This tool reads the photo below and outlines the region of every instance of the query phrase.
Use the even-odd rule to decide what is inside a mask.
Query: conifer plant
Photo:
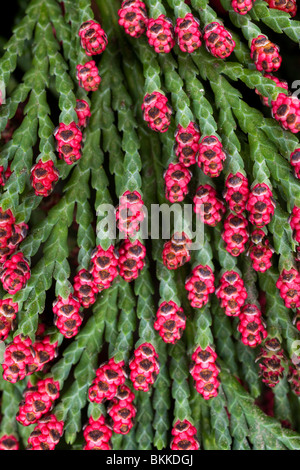
[[[300,24],[296,0],[19,0],[0,36],[0,450],[300,450],[300,104],[298,88]],[[171,214],[191,207],[191,222],[179,228]],[[169,215],[169,233],[165,237],[166,214],[151,225],[153,210],[158,207]],[[195,245],[194,238],[201,233],[201,242]]]

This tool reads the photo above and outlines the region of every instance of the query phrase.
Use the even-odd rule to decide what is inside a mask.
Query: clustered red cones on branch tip
[[[268,78],[271,80],[276,83],[277,87],[283,88],[287,90],[288,92],[288,83],[284,80],[278,78],[270,74],[264,74],[264,78]],[[264,105],[269,107],[269,101],[268,97],[263,96],[259,93],[257,89],[255,89],[255,92],[260,96],[261,100]],[[275,101],[271,101],[271,106],[274,102]]]
[[[197,161],[198,165],[202,170],[205,174],[211,177],[218,177],[223,169],[223,163],[226,159],[226,155],[223,149],[222,143],[214,136],[205,136],[199,145],[199,149],[196,156]]]
[[[193,269],[191,273],[186,280],[185,284],[185,288],[188,292],[188,299],[190,303],[193,308],[201,308],[206,305],[209,300],[210,296],[215,290],[214,282],[215,278],[212,269],[207,265],[198,265]]]
[[[84,431],[83,435],[86,443],[83,450],[112,450],[111,440],[112,432],[106,424],[105,422],[105,418],[102,414],[99,419],[95,420],[91,416],[89,419],[88,424],[84,427]]]
[[[213,22],[205,26],[203,34],[203,39],[205,43],[207,49],[213,56],[217,58],[224,59],[230,56],[233,51],[235,47],[235,42],[232,38],[232,35],[225,29],[223,25],[217,22]]]
[[[64,160],[68,165],[72,165],[72,164],[81,158],[81,151],[82,133],[80,129],[75,122],[71,122],[68,126],[61,122],[54,132],[54,136],[57,142],[56,147],[60,159]]]
[[[272,102],[272,114],[274,118],[278,121],[285,130],[288,130],[293,133],[298,133],[300,130],[300,101],[297,97],[292,95],[288,96],[283,93],[279,93],[275,101]]]
[[[244,283],[242,279],[237,272],[233,271],[226,271],[221,277],[219,285],[216,290],[216,295],[220,302],[221,307],[225,310],[225,314],[228,316],[236,316],[240,315],[242,306],[243,306],[247,298],[247,292],[245,288]]]
[[[185,197],[189,191],[188,185],[192,177],[192,173],[181,163],[170,163],[167,169],[164,173],[165,191],[166,198],[172,203],[179,202],[183,201]]]
[[[39,371],[43,369],[44,365],[54,359],[57,353],[57,343],[51,344],[49,336],[37,337],[34,343],[29,338],[22,335],[17,335],[10,344],[8,344],[5,350],[2,366],[3,368],[3,379],[15,384],[17,381],[22,380],[27,376]]]
[[[247,229],[248,223],[247,219],[242,215],[233,214],[229,214],[224,223],[224,229],[222,233],[222,238],[225,244],[225,249],[233,256],[238,256],[245,251],[246,245],[248,241],[249,237],[249,233]]]
[[[14,254],[11,258],[6,260],[3,264],[0,273],[0,279],[2,283],[3,287],[8,293],[13,295],[20,290],[24,288],[27,282],[30,278],[30,267],[27,260],[24,256],[20,251],[19,253]]]
[[[140,229],[140,225],[143,221],[145,217],[144,208],[144,203],[142,199],[141,194],[137,191],[130,192],[129,190],[124,192],[124,193],[120,198],[119,204],[116,210],[116,214],[117,228],[127,236],[135,236]]]
[[[283,269],[276,283],[276,287],[279,289],[281,298],[283,299],[287,308],[295,309],[300,307],[300,274],[294,267],[289,270]]]
[[[172,429],[171,433],[173,437],[172,438],[170,445],[171,450],[181,450],[185,451],[190,450],[197,450],[200,448],[200,444],[197,438],[197,429],[186,419],[182,421],[177,420]]]
[[[260,35],[253,39],[251,43],[251,57],[254,61],[256,67],[258,71],[271,72],[276,72],[279,68],[282,62],[282,58],[279,53],[279,47],[270,41],[265,35]]]
[[[79,86],[83,88],[88,92],[97,90],[101,82],[101,79],[98,68],[95,61],[91,60],[83,65],[79,63],[76,68],[77,72],[76,76],[79,83]]]
[[[78,119],[78,127],[83,128],[87,127],[87,126],[89,122],[89,118],[91,117],[91,113],[89,104],[84,100],[81,100],[77,99],[76,101],[76,105],[75,109]]]
[[[172,21],[163,14],[161,14],[157,19],[149,18],[146,33],[150,46],[154,47],[155,52],[160,53],[169,53],[175,45],[175,41],[174,28]]]
[[[175,302],[171,301],[168,302],[164,301],[160,305],[157,311],[156,316],[156,320],[154,324],[154,329],[158,331],[162,339],[167,343],[175,344],[182,336],[184,330],[186,326],[186,318],[182,308],[178,306]]]
[[[295,177],[299,179],[300,179],[300,148],[296,148],[295,151],[291,153],[290,157],[290,161],[292,168],[293,166]]]
[[[250,243],[248,253],[250,256],[252,262],[252,266],[255,271],[264,272],[269,269],[272,265],[271,259],[274,252],[274,250],[271,246],[269,241],[266,237],[265,233],[261,229],[257,229],[252,232],[250,239]]]
[[[83,320],[83,316],[80,310],[81,306],[79,300],[74,295],[70,294],[66,300],[60,296],[53,302],[54,323],[60,332],[64,337],[69,338],[73,337],[77,334],[79,330]]]
[[[300,207],[294,206],[292,213],[289,219],[289,221],[291,228],[293,231],[293,236],[296,242],[300,244]]]
[[[282,363],[285,359],[281,345],[280,340],[275,337],[273,338],[267,339],[263,345],[257,358],[257,361],[260,361],[259,365],[260,369],[260,376],[262,376],[262,380],[269,388],[275,387],[283,376],[284,368]]]
[[[45,162],[38,160],[40,161],[31,168],[31,183],[36,195],[46,197],[50,195],[54,188],[55,184],[59,178],[59,174],[58,170],[54,166],[53,160],[49,160]]]
[[[89,389],[88,395],[91,402],[102,403],[107,400],[112,400],[116,396],[117,392],[119,386],[123,386],[126,380],[125,365],[124,361],[116,363],[113,357],[99,367],[96,372],[96,376],[94,379],[92,384]]]
[[[171,117],[173,111],[171,107],[168,102],[168,98],[164,95],[158,91],[154,91],[153,93],[145,95],[142,106],[143,115],[143,119],[148,123],[148,127],[157,132],[161,132],[163,133],[167,131],[170,125]]]
[[[134,355],[129,363],[130,373],[130,379],[135,389],[146,392],[149,390],[156,380],[159,373],[160,366],[158,360],[158,355],[155,350],[155,349],[151,343],[143,343],[134,351]]]
[[[132,242],[126,238],[121,244],[119,248],[119,274],[125,281],[130,282],[135,279],[137,279],[145,265],[146,249],[144,245],[138,240]]]
[[[252,8],[255,1],[256,0],[232,0],[231,3],[231,5],[233,9],[235,12],[240,14],[243,15],[247,14]]]
[[[179,160],[184,166],[188,167],[196,163],[196,155],[199,149],[199,141],[201,137],[200,129],[196,123],[190,122],[187,128],[183,128],[180,124],[177,127],[175,134],[175,140],[176,142],[174,148],[175,153]]]
[[[263,183],[259,183],[254,186],[251,191],[248,200],[246,208],[250,214],[249,219],[252,224],[260,228],[270,223],[271,219],[274,214],[275,207],[276,205],[273,196],[272,192],[267,184]]]
[[[3,211],[0,206],[0,264],[2,264],[6,261],[9,256],[15,253],[20,243],[24,240],[27,235],[28,225],[23,222],[18,224],[15,223],[15,218],[12,213],[10,209]]]
[[[290,387],[293,393],[294,393],[298,396],[300,396],[300,370],[299,363],[295,362],[294,364],[289,367],[289,370],[287,379],[290,385]],[[298,361],[299,359],[299,355],[296,359]]]
[[[17,439],[14,435],[3,435],[0,439],[0,451],[11,450],[11,451],[15,450],[19,450],[19,443]]]
[[[190,13],[187,13],[184,18],[177,18],[176,22],[175,31],[176,40],[179,47],[183,52],[193,53],[196,50],[201,46],[201,38],[202,36],[200,28],[200,21],[196,18]]]
[[[2,186],[4,187],[6,183],[10,176],[11,176],[12,172],[10,168],[10,163],[9,163],[6,170],[5,170],[3,166],[0,166],[0,186]]]
[[[266,0],[270,8],[280,10],[289,13],[293,18],[296,14],[297,12],[297,5],[296,0]]]
[[[220,384],[217,378],[220,370],[216,362],[217,356],[214,350],[209,346],[204,350],[199,346],[194,352],[192,356],[192,363],[190,367],[190,372],[194,380],[194,387],[196,388],[197,392],[201,394],[205,400],[209,400],[209,399],[218,395],[218,388]]]
[[[80,28],[78,33],[81,40],[81,46],[84,48],[87,55],[90,56],[101,54],[105,49],[108,43],[107,36],[105,32],[101,27],[99,23],[98,23],[93,20],[90,20],[83,23]]]
[[[103,250],[99,244],[93,251],[91,255],[91,261],[89,271],[92,275],[95,283],[99,291],[106,289],[110,287],[112,283],[119,273],[119,255],[112,244],[107,250]]]
[[[241,334],[241,340],[245,346],[249,346],[254,348],[264,340],[267,336],[266,326],[262,318],[261,312],[255,304],[247,304],[242,308],[242,312],[239,316],[239,324],[237,329]]]
[[[19,406],[19,410],[16,419],[19,423],[25,426],[28,426],[37,422],[41,417],[49,412],[53,407],[54,402],[59,396],[59,383],[54,381],[51,377],[47,379],[39,380],[35,386],[28,386],[24,393],[24,397]]]
[[[137,0],[126,0],[122,2],[121,7],[118,12],[119,19],[118,23],[123,27],[126,33],[132,37],[139,38],[146,30],[148,23],[148,16],[146,6],[143,1]]]
[[[134,425],[134,419],[136,415],[137,410],[133,403],[136,395],[125,385],[123,385],[118,387],[116,395],[113,399],[109,405],[107,410],[110,420],[109,425],[115,433],[124,435],[128,434]]]
[[[246,210],[246,205],[250,193],[249,189],[248,180],[242,173],[238,172],[235,174],[230,173],[226,179],[225,184],[225,189],[223,193],[223,196],[229,206],[230,210],[236,214],[240,214]]]
[[[41,418],[36,426],[30,435],[28,439],[28,445],[26,450],[54,450],[60,439],[63,433],[64,421],[58,421],[57,417],[53,414],[49,414]]]
[[[194,212],[199,216],[203,223],[214,227],[220,222],[226,210],[225,206],[223,202],[218,196],[216,191],[210,184],[206,184],[198,187],[195,195],[193,200],[194,206]]]
[[[92,274],[85,269],[81,269],[74,278],[73,286],[75,295],[78,299],[80,303],[83,308],[87,308],[95,303],[97,294],[98,294],[99,290],[95,282]]]
[[[10,332],[10,331],[14,329],[14,324],[16,319],[16,315],[18,312],[18,304],[14,302],[11,298],[8,299],[0,300],[0,340],[2,341],[6,340]]]
[[[172,237],[170,241],[167,241],[164,245],[162,256],[164,265],[169,269],[173,270],[178,268],[189,262],[191,258],[190,253],[190,245],[192,242],[184,232],[180,233],[176,232]]]

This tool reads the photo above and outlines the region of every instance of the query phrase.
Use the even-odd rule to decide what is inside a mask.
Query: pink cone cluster
[[[0,273],[0,279],[2,283],[4,290],[13,295],[20,290],[24,288],[27,282],[30,278],[30,267],[27,260],[24,256],[22,252],[18,252],[4,262],[1,268]]]
[[[143,269],[145,264],[146,250],[145,246],[138,240],[132,242],[129,240],[124,240],[121,244],[119,248],[119,274],[125,281],[130,282],[138,277]]]
[[[246,209],[246,204],[250,193],[249,188],[248,180],[242,173],[238,172],[236,174],[230,173],[227,177],[225,183],[225,189],[223,195],[231,211],[237,214],[243,213]]]
[[[205,43],[207,49],[213,56],[217,58],[224,59],[230,56],[234,49],[236,44],[228,30],[221,24],[217,22],[212,22],[205,26],[203,34],[203,39]]]
[[[280,295],[284,302],[286,307],[289,308],[295,309],[300,307],[300,275],[297,269],[291,268],[291,270],[283,269],[276,283],[276,286],[279,290]]]
[[[90,272],[85,269],[81,269],[74,278],[73,284],[74,292],[75,297],[79,300],[80,304],[83,308],[87,308],[94,304],[96,300],[99,290],[93,276]]]
[[[259,361],[260,373],[262,377],[262,382],[271,388],[275,387],[283,376],[284,368],[283,364],[284,356],[280,341],[278,338],[274,337],[273,338],[267,339],[261,349],[257,359]]]
[[[174,27],[172,21],[164,15],[162,14],[155,19],[153,18],[149,18],[146,33],[150,46],[152,46],[157,53],[169,53],[175,45],[175,38]]]
[[[175,29],[175,33],[176,41],[179,47],[183,52],[192,53],[200,47],[202,43],[201,38],[202,36],[200,26],[200,21],[190,13],[187,13],[184,18],[177,18],[176,23]]]
[[[102,53],[105,49],[108,43],[107,35],[100,25],[100,24],[92,20],[90,20],[85,22],[81,25],[78,33],[81,41],[81,46],[85,49],[85,53],[89,56],[97,55]]]
[[[185,284],[185,288],[188,293],[188,299],[190,303],[193,308],[201,308],[208,303],[210,296],[215,290],[214,282],[215,278],[212,269],[207,265],[198,265],[193,269],[191,273],[186,280]]]
[[[198,165],[201,168],[205,175],[212,177],[218,177],[223,169],[223,163],[226,159],[226,155],[223,149],[222,143],[214,136],[207,136],[202,139],[199,146],[199,149],[196,156]]]
[[[140,229],[140,225],[143,221],[145,217],[144,210],[144,203],[140,194],[138,191],[125,191],[123,195],[120,198],[119,204],[116,210],[117,229],[127,237],[136,235]]]
[[[260,272],[264,272],[269,269],[272,265],[271,259],[274,251],[270,244],[269,240],[266,237],[265,233],[260,229],[256,229],[251,233],[249,248],[248,253],[250,257],[252,262],[252,266],[254,270]]]
[[[217,192],[210,184],[206,184],[198,187],[195,195],[193,200],[194,204],[194,211],[200,218],[203,223],[214,227],[220,222],[226,210],[225,206],[223,202],[218,196]]]
[[[170,105],[169,105],[167,97],[158,91],[154,91],[153,93],[145,95],[142,106],[143,116],[144,120],[148,123],[148,127],[157,132],[161,132],[163,133],[167,131],[170,125],[171,117],[173,111]]]
[[[124,361],[116,363],[113,357],[109,361],[103,364],[97,369],[95,377],[92,384],[89,389],[89,399],[91,402],[102,403],[107,400],[112,400],[116,395],[118,387],[125,384],[126,376],[124,369],[125,365]]]
[[[274,214],[275,207],[275,203],[272,192],[266,183],[259,183],[254,186],[251,191],[249,197],[246,208],[250,214],[249,219],[252,224],[259,228],[263,227],[270,223],[271,219]]]
[[[194,380],[194,385],[198,393],[202,395],[205,400],[209,400],[209,399],[218,395],[218,388],[220,384],[217,378],[219,374],[220,370],[216,362],[217,356],[214,350],[209,346],[204,350],[199,346],[194,352],[192,356],[192,363],[190,367],[190,372]]]
[[[235,12],[240,14],[243,15],[247,14],[252,8],[255,0],[232,0],[231,3],[231,5],[233,9]]]
[[[111,442],[112,432],[110,428],[106,425],[105,418],[102,414],[100,418],[95,420],[90,416],[88,423],[84,428],[84,433],[83,433],[85,441],[85,445],[83,449],[87,451],[92,450],[112,450],[112,446]]]
[[[299,245],[300,243],[300,207],[294,206],[292,213],[289,220],[291,228],[293,231],[293,236],[295,240]]]
[[[300,179],[300,148],[298,148],[293,152],[291,153],[290,157],[290,161],[292,168],[293,166],[295,177],[299,179]]]
[[[245,346],[249,346],[253,348],[260,344],[267,336],[266,326],[262,318],[262,313],[255,304],[246,304],[242,309],[239,319],[238,330],[241,334],[241,340]]]
[[[62,335],[67,338],[71,338],[77,334],[79,330],[83,320],[83,316],[80,310],[81,305],[78,299],[73,295],[69,294],[68,298],[65,299],[60,296],[53,302],[54,323]]]
[[[84,90],[88,92],[97,90],[101,82],[101,79],[98,68],[95,61],[91,60],[92,61],[87,62],[83,65],[79,63],[76,68],[77,72],[76,74],[79,86],[83,88]]]
[[[58,421],[57,417],[53,414],[49,414],[41,418],[36,426],[30,435],[28,439],[28,443],[27,450],[54,450],[60,439],[63,433],[64,421]]]
[[[189,248],[192,241],[188,237],[184,232],[180,233],[176,232],[172,237],[171,240],[167,241],[164,245],[162,256],[164,265],[170,270],[177,269],[182,266],[186,263],[189,262],[191,257]]]
[[[134,424],[134,419],[136,415],[136,408],[133,403],[136,395],[125,385],[121,385],[123,386],[119,386],[115,397],[110,403],[107,411],[110,418],[110,425],[112,429],[116,434],[120,434],[125,435],[129,433],[132,428]]]
[[[187,451],[194,450],[198,450],[200,446],[199,442],[197,438],[197,430],[191,423],[191,422],[186,419],[182,421],[177,420],[173,427],[171,432],[172,438],[170,445],[171,450],[176,451],[176,450]]]
[[[135,38],[139,38],[146,30],[148,23],[148,17],[147,10],[145,5],[143,1],[137,0],[126,0],[122,2],[121,7],[118,12],[119,19],[118,21],[120,26],[122,26],[127,34]]]
[[[147,392],[155,382],[159,373],[160,366],[158,360],[158,355],[155,349],[151,343],[142,343],[136,350],[135,348],[134,354],[129,363],[130,373],[130,379],[135,389],[141,391]]]
[[[222,238],[224,241],[226,250],[233,256],[238,256],[245,251],[246,247],[249,237],[249,233],[247,228],[248,222],[246,218],[242,215],[233,214],[229,214],[224,223],[224,229],[222,233]]]
[[[220,304],[224,311],[227,316],[239,316],[242,308],[247,298],[247,292],[245,288],[244,283],[242,279],[238,273],[234,271],[226,271],[222,276],[220,280],[219,285],[216,290],[216,295],[220,302]]]
[[[81,158],[81,153],[82,133],[80,129],[75,122],[71,122],[68,126],[61,122],[58,127],[55,129],[54,134],[57,143],[56,148],[60,159],[64,160],[69,166],[74,163]]]
[[[288,83],[284,80],[278,78],[271,74],[264,73],[264,78],[267,78],[271,80],[276,83],[277,87],[283,88],[287,90],[288,90]],[[257,89],[254,91],[260,96],[262,101],[265,106],[269,106],[269,101],[268,97],[263,96],[259,93]],[[272,104],[276,102],[275,101],[271,101],[271,105],[274,105]]]
[[[186,326],[186,318],[184,314],[183,308],[179,307],[175,302],[171,301],[168,302],[164,301],[160,305],[157,311],[156,316],[156,320],[154,323],[154,328],[159,334],[164,341],[164,342],[174,344],[181,338],[184,330]]]
[[[296,16],[297,10],[297,5],[296,0],[264,0],[268,2],[269,8],[278,10],[283,11],[290,14],[292,18],[293,17]]]
[[[298,133],[300,130],[300,100],[295,96],[288,96],[284,93],[280,93],[272,104],[272,114],[274,118],[278,121],[285,130],[288,130],[293,133]]]
[[[119,272],[119,255],[112,244],[107,250],[103,250],[99,244],[93,251],[91,255],[91,261],[89,271],[93,275],[94,282],[97,287],[99,291],[109,288],[114,280],[117,276]]]
[[[2,186],[4,187],[6,183],[10,176],[11,176],[12,172],[10,168],[10,163],[8,163],[6,170],[1,164],[0,169],[0,186]]]
[[[54,381],[52,378],[40,379],[35,386],[28,386],[24,393],[24,397],[19,406],[19,410],[16,418],[18,422],[24,426],[28,426],[37,423],[41,417],[48,413],[53,407],[54,402],[59,396],[59,383]]]
[[[192,173],[181,163],[170,163],[167,169],[164,173],[165,189],[165,193],[167,200],[173,203],[179,202],[183,201],[189,190],[188,186],[192,176]]]
[[[78,119],[78,125],[80,128],[84,128],[88,126],[89,120],[91,116],[91,112],[89,104],[84,100],[77,99],[76,101],[76,105],[75,109]]]
[[[187,167],[188,167],[196,163],[196,156],[199,149],[199,141],[201,137],[200,130],[198,126],[195,122],[191,122],[186,129],[179,124],[177,127],[175,134],[175,145],[174,149],[180,163]]]
[[[251,57],[254,61],[256,67],[258,71],[271,72],[276,72],[279,68],[282,62],[282,58],[279,53],[279,48],[274,44],[264,35],[260,35],[253,39],[251,43]]]
[[[5,351],[2,365],[3,369],[3,376],[4,380],[14,383],[25,378],[27,376],[42,370],[46,364],[54,359],[57,353],[57,343],[51,344],[49,336],[36,336],[36,340],[33,344],[29,337],[25,337],[21,335],[17,335],[10,344],[7,345]]]
[[[18,304],[14,302],[11,298],[6,299],[1,299],[0,302],[0,340],[2,341],[6,340],[11,330],[13,331],[16,318],[16,314],[18,313]]]
[[[35,193],[38,196],[46,197],[50,195],[54,188],[55,184],[59,178],[59,171],[56,169],[52,160],[44,161],[40,160],[31,168],[31,183]]]
[[[14,254],[18,248],[20,244],[25,238],[27,234],[28,225],[23,222],[18,224],[15,223],[15,217],[10,209],[4,210],[0,207],[0,264],[4,263],[10,255]],[[19,257],[21,261],[21,257],[19,256]]]
[[[19,443],[17,439],[14,435],[10,435],[4,434],[0,439],[0,450],[2,451],[4,451],[9,450],[7,451],[19,450]]]

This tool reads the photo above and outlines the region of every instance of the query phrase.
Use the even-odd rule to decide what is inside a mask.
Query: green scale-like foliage
[[[200,448],[206,450],[300,450],[299,397],[292,391],[288,373],[297,352],[299,333],[293,321],[297,309],[287,309],[275,285],[282,269],[298,268],[296,253],[299,247],[289,223],[289,216],[295,206],[300,207],[300,185],[290,164],[290,155],[299,145],[298,135],[284,130],[260,101],[257,93],[267,98],[270,107],[280,93],[288,94],[257,70],[250,56],[251,40],[262,33],[280,45],[283,61],[277,76],[294,85],[293,65],[299,61],[300,20],[283,11],[271,9],[266,1],[257,0],[249,13],[241,15],[234,11],[230,0],[190,0],[144,0],[150,18],[166,15],[173,22],[191,12],[199,20],[202,29],[211,22],[221,22],[230,32],[236,44],[234,51],[227,60],[215,59],[203,45],[192,54],[182,52],[177,43],[169,54],[158,54],[149,46],[146,33],[139,38],[131,38],[118,23],[119,0],[20,0],[10,30],[7,25],[0,39],[0,86],[7,93],[0,109],[0,170],[10,167],[12,174],[0,188],[0,208],[12,211],[17,223],[29,224],[28,234],[18,248],[30,262],[31,276],[24,288],[12,296],[1,288],[1,299],[13,297],[19,309],[15,328],[0,346],[0,354],[20,333],[35,341],[38,327],[43,322],[52,343],[58,343],[58,356],[43,370],[14,384],[0,378],[0,397],[1,407],[0,436],[14,435],[23,450],[35,425],[24,427],[15,419],[27,382],[50,376],[60,383],[60,395],[51,412],[64,422],[64,431],[57,449],[80,450],[85,444],[82,430],[89,419],[108,415],[107,403],[90,402],[88,392],[100,364],[110,359],[124,361],[127,369],[135,349],[143,343],[152,343],[159,357],[160,372],[149,392],[135,391],[136,418],[133,427],[127,435],[113,433],[111,441],[114,450],[161,450],[169,448],[175,421],[188,419],[196,428]],[[90,268],[92,250],[98,245],[106,251],[112,244],[119,248],[122,238],[119,233],[114,237],[105,224],[107,215],[101,205],[117,206],[120,197],[127,190],[140,193],[150,216],[152,205],[164,204],[173,210],[165,194],[164,173],[170,163],[176,162],[174,134],[178,125],[186,128],[191,121],[199,126],[201,137],[214,135],[221,141],[227,158],[220,176],[212,179],[196,165],[190,167],[191,174],[190,193],[181,205],[192,204],[197,186],[207,184],[213,185],[221,198],[228,174],[240,172],[248,178],[250,188],[259,183],[267,183],[272,190],[276,207],[271,221],[264,230],[274,250],[271,268],[264,273],[255,273],[247,249],[237,258],[227,252],[222,238],[223,220],[214,227],[204,226],[202,247],[191,252],[191,261],[176,270],[170,270],[163,264],[162,253],[165,241],[160,226],[152,228],[149,216],[148,234],[138,234],[146,249],[145,266],[136,279],[130,283],[118,276],[110,288],[98,293],[95,303],[86,309],[81,308],[83,321],[79,333],[71,339],[64,338],[53,323],[52,303],[59,296],[65,299],[74,291],[73,280],[78,270]],[[197,265],[208,265],[214,273],[216,289],[224,271],[234,270],[243,278],[250,303],[260,305],[268,333],[280,337],[283,354],[284,375],[272,391],[262,380],[257,359],[260,348],[245,347],[237,330],[239,319],[226,316],[215,293],[201,309],[191,308],[184,285],[188,275]],[[79,122],[75,109],[77,99],[86,100],[92,112],[83,134],[80,160],[71,166],[59,159],[53,134],[59,123]],[[209,345],[217,352],[220,384],[217,397],[206,400],[197,392],[190,373],[191,357],[197,346],[206,349]],[[167,344],[153,327],[160,303],[172,301],[183,308],[187,326],[177,344]],[[155,91],[165,94],[173,110],[169,131],[159,134],[148,128],[141,109],[144,97]],[[30,178],[31,167],[40,160],[52,160],[61,175],[53,193],[46,199],[35,195]],[[78,33],[81,24],[92,19],[100,23],[108,36],[108,45],[102,54],[89,57],[81,45]],[[89,94],[77,83],[76,66],[95,59],[102,80],[98,90]],[[134,391],[128,376],[125,383]],[[151,238],[153,228],[159,233]],[[171,236],[175,225],[171,219]],[[228,206],[223,198],[228,216]]]

